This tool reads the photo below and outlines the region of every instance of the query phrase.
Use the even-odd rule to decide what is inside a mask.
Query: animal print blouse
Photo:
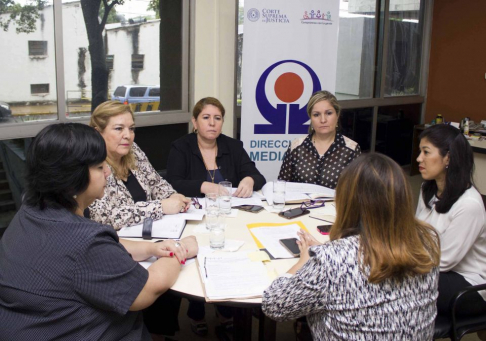
[[[176,192],[169,183],[158,174],[150,163],[144,152],[133,142],[132,148],[135,158],[137,166],[137,170],[130,170],[136,178],[147,195],[147,201],[143,201],[135,203],[130,193],[121,179],[116,179],[112,174],[108,177],[103,198],[94,202],[89,208],[91,219],[104,224],[111,225],[117,230],[125,226],[129,226],[141,224],[146,217],[152,217],[154,220],[162,218],[163,214],[161,200],[167,198],[171,195]]]
[[[438,292],[439,267],[426,274],[406,278],[400,282],[388,278],[379,284],[368,283],[369,267],[363,273],[359,261],[359,236],[352,236],[311,247],[309,251],[311,258],[295,275],[288,274],[278,278],[265,290],[262,301],[262,309],[270,318],[280,321],[306,316],[315,340],[432,340]]]
[[[337,133],[334,141],[324,155],[320,156],[311,139],[313,135],[310,135],[293,140],[284,157],[278,178],[287,181],[316,184],[334,189],[336,186],[341,172],[348,164],[361,154],[360,146],[354,141],[346,137],[339,133]]]

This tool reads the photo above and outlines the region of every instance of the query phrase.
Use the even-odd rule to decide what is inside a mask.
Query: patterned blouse
[[[111,225],[117,230],[125,226],[130,226],[142,223],[146,216],[154,219],[154,220],[162,218],[163,214],[161,200],[167,198],[171,195],[176,192],[169,183],[158,174],[150,163],[144,152],[133,142],[132,148],[138,169],[130,171],[136,178],[147,195],[147,201],[134,202],[132,196],[121,179],[116,179],[113,174],[108,177],[103,198],[94,202],[89,208],[91,219],[100,223]]]
[[[438,285],[439,271],[437,267],[427,274],[406,278],[400,283],[389,278],[378,284],[368,283],[369,268],[363,273],[358,261],[359,249],[359,236],[352,236],[309,248],[311,259],[294,275],[283,276],[278,278],[265,290],[262,301],[262,309],[270,318],[281,321],[307,316],[308,322],[315,340],[432,340],[436,310],[436,299],[438,295]]]
[[[285,154],[278,178],[283,180],[295,182],[318,184],[333,189],[336,187],[339,176],[342,170],[353,160],[361,154],[360,146],[355,142],[339,133],[337,133],[334,141],[324,155],[320,156],[312,141],[312,135],[295,139]]]

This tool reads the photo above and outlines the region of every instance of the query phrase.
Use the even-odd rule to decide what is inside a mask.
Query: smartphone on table
[[[278,215],[287,219],[290,219],[304,215],[308,214],[311,212],[309,210],[298,207],[299,208],[295,208],[284,211],[279,213]]]
[[[243,211],[254,213],[257,213],[264,209],[263,208],[262,206],[254,205],[242,205],[237,207],[235,207]]]
[[[332,226],[333,225],[321,225],[317,226],[318,231],[322,234],[324,235],[328,235]]]
[[[280,239],[279,241],[283,247],[287,249],[294,257],[296,257],[300,255],[300,250],[296,242],[297,242],[298,239],[296,238],[287,238],[285,239]]]

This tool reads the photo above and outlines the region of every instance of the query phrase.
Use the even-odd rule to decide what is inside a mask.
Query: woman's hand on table
[[[192,258],[197,256],[198,252],[198,244],[195,236],[187,236],[189,237],[182,238],[180,242],[186,247],[187,254],[187,258]]]
[[[161,200],[162,209],[164,214],[173,214],[182,213],[186,212],[189,208],[191,203],[191,199],[184,196],[180,194],[174,193],[169,198]]]
[[[153,256],[158,258],[165,257],[176,257],[181,264],[185,264],[187,257],[188,252],[185,244],[181,241],[176,241],[168,239],[161,242],[151,243],[153,246]]]
[[[293,267],[288,270],[288,273],[295,274],[298,270],[302,268],[306,262],[310,259],[309,250],[310,246],[317,245],[321,244],[312,236],[307,232],[303,230],[299,230],[297,233],[300,240],[296,242],[299,248],[300,252],[300,257],[297,263]]]
[[[248,177],[243,178],[240,182],[237,189],[233,195],[233,196],[243,198],[247,198],[252,196],[253,191],[254,181],[252,177],[246,176]]]
[[[219,185],[217,184],[206,181],[202,183],[200,191],[204,194],[213,193],[219,194]]]
[[[320,245],[323,244],[316,239],[316,238],[306,231],[304,230],[299,230],[298,233],[300,240],[301,240],[305,239],[308,246]]]

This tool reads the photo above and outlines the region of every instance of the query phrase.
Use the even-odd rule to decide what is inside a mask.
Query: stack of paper
[[[295,257],[285,248],[281,245],[280,240],[290,238],[299,238],[297,232],[302,229],[307,230],[300,221],[294,223],[286,223],[278,224],[264,223],[260,224],[256,223],[247,225],[255,239],[259,247],[264,248],[276,259],[289,258]]]
[[[266,268],[261,261],[253,261],[248,257],[249,251],[240,251],[242,252],[205,255],[198,255],[198,262],[201,278],[204,285],[205,295],[207,301],[221,301],[233,299],[240,299],[261,297],[264,290],[270,285],[271,281]]]
[[[335,196],[335,190],[319,185],[303,183],[288,182],[286,183],[285,202],[288,203],[299,203],[313,199],[318,199],[333,200]],[[265,197],[268,204],[273,206],[273,182],[268,182],[262,187],[262,192]]]

